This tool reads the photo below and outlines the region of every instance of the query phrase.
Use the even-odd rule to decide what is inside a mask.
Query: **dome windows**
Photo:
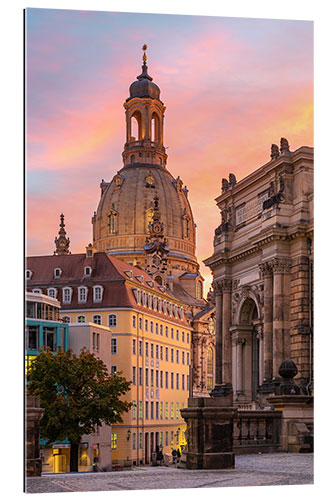
[[[113,210],[110,211],[108,215],[108,226],[109,234],[116,234],[118,231],[118,212],[113,209]]]

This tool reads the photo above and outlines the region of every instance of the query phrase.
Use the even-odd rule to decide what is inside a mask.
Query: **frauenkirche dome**
[[[149,268],[155,280],[171,287],[178,282],[193,296],[201,299],[195,290],[199,283],[202,289],[202,280],[195,254],[195,226],[191,209],[188,199],[188,191],[179,177],[174,178],[166,168],[167,156],[163,142],[163,132],[165,105],[159,100],[160,90],[149,75],[144,51],[142,73],[130,87],[130,96],[124,103],[126,118],[126,141],[123,153],[123,168],[119,170],[110,182],[102,181],[100,203],[92,219],[93,227],[93,242],[97,251],[104,251],[133,265],[138,265],[144,269]],[[159,246],[161,255],[152,257],[149,264],[149,250]],[[160,244],[154,247],[154,241]]]

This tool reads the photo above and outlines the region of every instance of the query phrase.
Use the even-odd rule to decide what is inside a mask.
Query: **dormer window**
[[[78,288],[78,302],[81,303],[85,303],[87,301],[88,289],[88,288],[83,286]]]
[[[60,278],[62,273],[62,270],[59,268],[55,268],[54,271],[54,278]]]
[[[84,269],[84,276],[86,277],[91,276],[92,270],[93,269],[89,266],[86,266]]]
[[[96,302],[102,302],[103,294],[103,287],[98,285],[97,285],[93,287],[93,301]]]
[[[72,288],[68,287],[64,287],[62,291],[63,295],[63,303],[65,304],[69,304],[71,303],[72,293]]]
[[[30,270],[26,270],[26,279],[29,280],[31,279],[32,275],[32,271]]]
[[[42,292],[43,291],[39,288],[36,288],[31,291],[36,294],[41,294]]]
[[[49,297],[56,298],[57,296],[57,289],[55,288],[48,288],[47,290],[47,294]]]

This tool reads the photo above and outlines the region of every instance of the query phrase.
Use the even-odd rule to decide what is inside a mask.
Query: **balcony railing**
[[[238,410],[236,418],[234,420],[234,431],[233,442],[235,454],[243,454],[263,452],[279,452],[281,448],[280,440],[282,411],[250,410]]]

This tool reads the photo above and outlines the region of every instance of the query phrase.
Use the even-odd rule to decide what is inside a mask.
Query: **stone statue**
[[[288,155],[290,155],[289,144],[287,139],[283,138],[281,138],[280,143],[280,150],[281,154]]]
[[[278,158],[279,156],[279,149],[278,145],[274,144],[272,144],[271,147],[271,159],[273,160]]]
[[[229,185],[232,189],[233,188],[237,181],[236,180],[236,176],[232,173],[230,173],[229,176]]]
[[[222,178],[222,194],[228,191],[229,187],[229,183],[227,179],[226,178]]]

